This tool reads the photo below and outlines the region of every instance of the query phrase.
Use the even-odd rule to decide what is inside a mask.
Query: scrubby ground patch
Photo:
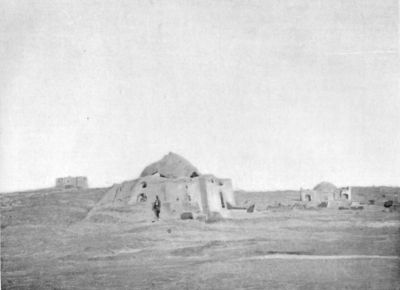
[[[213,223],[206,223],[195,220],[170,219],[162,215],[161,221],[152,223],[153,215],[151,209],[142,204],[126,208],[103,209],[95,213],[112,217],[107,220],[90,220],[85,215],[105,191],[100,189],[79,194],[60,192],[53,195],[40,193],[2,200],[1,217],[3,227],[1,233],[2,289],[258,289],[273,288],[300,289],[396,289],[399,281],[400,263],[395,257],[400,257],[400,214],[395,212],[383,212],[372,207],[361,211],[339,211],[330,209],[265,211]]]

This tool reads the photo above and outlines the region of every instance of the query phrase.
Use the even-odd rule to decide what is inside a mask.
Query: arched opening
[[[193,173],[189,176],[192,178],[198,177],[200,175],[198,173],[194,171],[195,172],[191,172]]]
[[[345,199],[349,199],[349,195],[346,193],[344,193],[343,196]]]
[[[222,192],[219,192],[220,196],[221,204],[222,208],[225,208],[225,204],[223,194]]]
[[[308,194],[305,195],[305,200],[307,201],[311,201],[311,196]]]
[[[146,202],[147,200],[147,195],[144,193],[140,193],[137,197],[137,202]]]

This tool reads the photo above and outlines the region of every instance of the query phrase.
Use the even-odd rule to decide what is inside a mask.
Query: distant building
[[[56,179],[56,188],[61,188],[65,189],[74,188],[83,189],[88,188],[88,182],[87,177],[83,176],[79,176],[75,177],[67,176],[69,177],[61,177]]]
[[[313,190],[305,189],[307,190],[301,189],[300,192],[300,200],[304,202],[314,202],[318,203],[325,202],[342,200],[346,200],[351,201],[352,199],[352,194],[351,187],[346,187],[338,188],[334,185],[328,182],[322,182],[315,186]]]

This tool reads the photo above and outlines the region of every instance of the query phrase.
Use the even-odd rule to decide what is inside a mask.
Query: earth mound
[[[140,176],[141,177],[157,174],[158,173],[161,177],[170,178],[191,177],[195,177],[200,175],[198,169],[192,165],[189,161],[177,154],[171,152],[166,155],[160,160],[147,166],[142,172]]]

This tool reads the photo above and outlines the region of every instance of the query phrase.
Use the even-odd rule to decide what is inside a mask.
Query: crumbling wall
[[[316,190],[308,190],[300,189],[300,200],[304,202],[310,202],[319,203],[326,202],[332,206],[341,203],[337,203],[340,201],[351,201],[352,199],[351,187],[345,187],[337,189],[332,187],[327,189],[319,188]],[[338,202],[335,203],[335,201],[339,201]]]
[[[67,176],[69,177],[64,177],[56,178],[56,188],[84,188],[82,189],[88,188],[88,182],[87,177],[83,176],[79,176],[75,177]]]
[[[167,197],[166,200],[170,203],[170,207],[177,212],[182,211],[188,211],[196,209],[197,210],[201,210],[202,208],[199,185],[199,178],[182,178],[180,179],[170,179],[165,182],[165,193]]]
[[[121,184],[115,184],[110,188],[99,202],[97,205],[98,207],[111,206],[123,206],[128,203],[131,197],[131,189],[136,185],[137,181],[138,180],[133,180],[129,181],[126,181]]]
[[[198,178],[189,178],[169,179],[153,176],[146,176],[137,180],[135,185],[131,190],[128,204],[132,205],[139,202],[138,197],[144,194],[147,198],[146,202],[150,204],[154,201],[157,194],[162,203],[162,207],[175,213],[192,210],[202,210],[199,183]]]
[[[228,203],[232,205],[236,204],[232,187],[232,182],[228,179],[219,179],[214,176],[209,175],[192,178],[187,178],[169,179],[154,175],[140,178],[112,186],[95,208],[102,209],[116,207],[123,207],[135,205],[142,203],[149,204],[149,210],[157,195],[158,195],[162,205],[162,211],[167,211],[174,214],[179,214],[186,211],[197,212],[202,212],[208,215],[212,213],[220,213],[225,217],[229,216]],[[142,200],[137,197],[147,196],[145,200]]]
[[[231,205],[236,205],[235,201],[231,183],[225,179],[219,179],[211,175],[204,175],[199,178],[200,182],[201,197],[202,197],[203,212],[208,215],[216,212],[220,213],[224,217],[229,217],[229,212],[227,206],[227,202],[231,203]]]
[[[166,199],[167,201],[172,202],[180,203],[188,200],[186,185],[187,187],[187,181],[183,180],[170,180],[165,183],[165,187]]]
[[[198,207],[200,211],[203,211],[203,206],[202,202],[201,193],[200,187],[199,178],[195,178],[191,180],[193,181],[186,184],[187,196],[191,206]]]
[[[79,188],[87,188],[88,186],[88,184],[87,177],[81,176],[79,176],[75,178],[76,187]]]
[[[339,191],[339,195],[338,197],[339,199],[352,200],[352,196],[351,187],[344,187],[339,189],[340,193]]]
[[[320,195],[319,195],[317,191],[314,190],[302,189],[300,191],[300,200],[304,202],[311,202],[320,203],[321,201]]]
[[[234,206],[236,205],[235,195],[234,194],[232,182],[230,179],[218,179],[217,185],[218,185],[220,192],[221,190],[226,201],[227,202]]]
[[[166,201],[167,199],[165,188],[165,179],[155,176],[149,176],[147,177],[139,178],[134,186],[130,190],[130,198],[128,204],[134,204],[138,202],[138,198],[142,194],[146,196],[146,202],[150,202],[154,201],[157,195],[161,201]]]

